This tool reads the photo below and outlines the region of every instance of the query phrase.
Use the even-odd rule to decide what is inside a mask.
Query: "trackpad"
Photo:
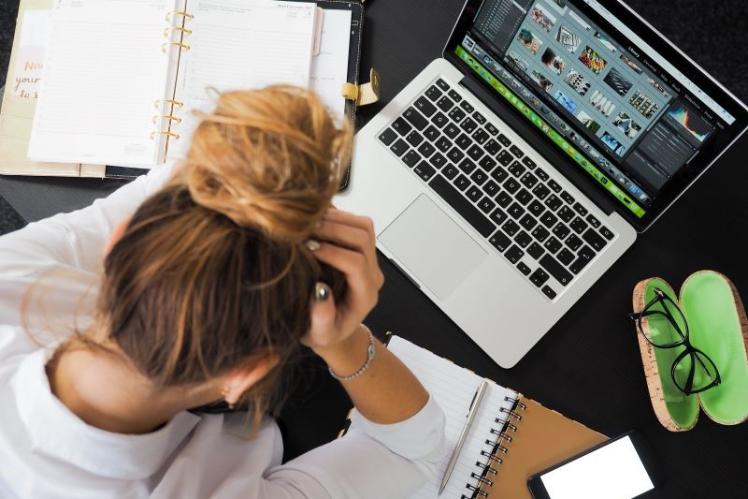
[[[378,237],[379,242],[391,252],[402,266],[419,282],[423,284],[440,299],[445,299],[483,260],[487,254],[476,242],[432,201],[427,196],[422,194],[391,224]]]

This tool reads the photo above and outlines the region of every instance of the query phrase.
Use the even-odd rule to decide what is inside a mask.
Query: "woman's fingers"
[[[326,220],[356,227],[365,230],[370,233],[371,238],[374,239],[375,235],[373,221],[368,217],[353,215],[355,214],[332,208],[327,210],[322,220]]]
[[[339,245],[343,247],[364,253],[367,258],[371,259],[375,254],[375,244],[368,232],[358,227],[331,221],[323,221],[320,225],[316,232],[316,236],[323,240]]]
[[[368,263],[365,256],[361,253],[328,243],[322,243],[314,254],[321,261],[340,271],[345,275],[349,290],[346,299],[346,305],[358,311],[365,309],[366,314],[376,303],[380,285],[376,274]]]
[[[326,284],[317,282],[315,286],[310,309],[310,327],[308,332],[302,339],[302,343],[309,346],[323,345],[336,338],[328,338],[336,329],[337,312],[331,289]]]

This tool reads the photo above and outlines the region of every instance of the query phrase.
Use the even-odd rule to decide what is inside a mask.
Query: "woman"
[[[351,133],[347,125],[338,129],[316,97],[296,88],[274,87],[259,91],[225,93],[195,132],[187,159],[175,170],[157,169],[87,208],[41,221],[0,239],[0,497],[258,497],[269,498],[405,497],[431,477],[443,452],[443,413],[408,369],[371,336],[361,322],[375,304],[383,279],[376,260],[375,238],[370,221],[329,207],[350,152]],[[267,412],[278,407],[288,366],[299,353],[302,343],[322,358],[355,403],[352,428],[346,436],[281,465],[281,435]],[[200,416],[187,410],[224,401],[251,411]],[[86,282],[92,277],[98,282],[93,293]]]

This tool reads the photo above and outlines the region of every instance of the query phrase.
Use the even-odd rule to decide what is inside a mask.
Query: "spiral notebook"
[[[397,355],[419,379],[445,412],[447,446],[438,473],[438,479],[424,485],[411,499],[495,497],[505,499],[531,499],[526,483],[530,476],[606,440],[605,436],[545,407],[515,391],[491,382],[480,405],[448,484],[442,494],[438,496],[440,481],[465,420],[474,393],[483,378],[398,336],[392,336],[387,348]]]

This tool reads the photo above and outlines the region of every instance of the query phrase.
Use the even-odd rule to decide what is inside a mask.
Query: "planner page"
[[[159,128],[153,117],[159,113],[153,103],[167,95],[167,88],[173,85],[168,76],[170,62],[175,52],[165,43],[168,25],[167,14],[175,9],[175,0],[138,0],[125,2],[116,0],[59,0],[52,14],[49,43],[28,152],[29,159],[40,161],[104,164],[152,165],[158,161],[162,143],[161,136],[151,134]]]
[[[208,112],[214,107],[218,92],[231,90],[256,89],[272,84],[289,84],[305,87],[309,84],[311,61],[315,35],[316,3],[262,0],[189,0],[187,9],[193,17],[185,23],[192,32],[185,40],[192,47],[182,55],[175,99],[185,104],[178,112],[181,123],[175,123],[171,129],[181,137],[169,144],[169,157],[184,157],[189,147],[190,138],[200,120],[192,111]]]
[[[411,499],[436,499],[442,478],[465,422],[473,396],[484,378],[404,339],[393,335],[387,347],[411,370],[441,407],[446,416],[446,437],[447,443],[444,456],[438,469],[437,479],[424,485]],[[493,448],[485,441],[496,442],[496,436],[491,430],[502,430],[503,424],[495,420],[506,421],[506,415],[502,410],[511,410],[518,393],[489,381],[488,388],[477,410],[475,417],[446,488],[440,497],[459,499],[463,494],[471,498],[472,492],[467,485],[478,487],[478,481],[470,474],[479,474],[483,471],[475,462],[487,463],[487,459],[480,451],[489,451]]]
[[[334,116],[340,117],[344,115],[346,102],[341,93],[342,85],[347,82],[352,18],[352,11],[344,9],[325,9],[323,16],[323,24],[320,50],[319,54],[313,57],[309,85],[320,97]]]

